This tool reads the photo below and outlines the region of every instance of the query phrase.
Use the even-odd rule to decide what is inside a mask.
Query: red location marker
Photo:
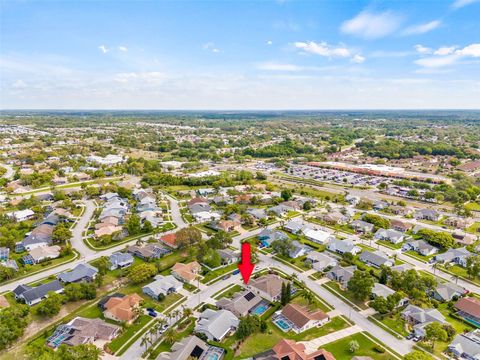
[[[254,268],[254,264],[252,263],[251,262],[251,248],[250,243],[246,242],[245,241],[242,245],[241,250],[242,260],[240,264],[238,264],[238,267],[242,275],[245,284],[248,284],[249,279],[252,273]]]

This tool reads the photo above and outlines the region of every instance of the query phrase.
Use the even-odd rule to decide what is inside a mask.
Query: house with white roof
[[[231,312],[227,310],[220,310],[216,311],[211,309],[207,309],[199,315],[199,319],[195,328],[196,332],[203,334],[211,341],[221,341],[230,333],[234,332],[238,327],[239,323],[239,319]]]
[[[167,295],[179,291],[183,286],[182,282],[181,282],[171,275],[166,276],[160,275],[155,276],[155,281],[147,285],[142,288],[142,292],[154,299],[159,300],[159,297]]]

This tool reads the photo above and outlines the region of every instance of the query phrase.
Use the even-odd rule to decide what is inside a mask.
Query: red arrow
[[[244,280],[244,283],[247,284],[252,273],[254,268],[254,264],[252,263],[251,262],[251,248],[250,243],[246,242],[244,242],[241,249],[242,255],[242,261],[238,266]]]

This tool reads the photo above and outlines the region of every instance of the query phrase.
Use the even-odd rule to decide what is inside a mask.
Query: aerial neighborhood
[[[419,120],[404,134],[392,135],[388,123],[378,123],[365,118],[361,127],[355,119],[347,119],[340,128],[332,117],[331,123],[301,121],[301,131],[281,118],[269,120],[267,127],[241,120],[227,128],[214,118],[188,119],[190,126],[161,115],[141,120],[119,117],[119,124],[98,122],[94,115],[82,127],[75,117],[66,117],[69,127],[51,115],[32,119],[1,118],[0,183],[0,355],[29,359],[142,359],[183,360],[259,359],[300,360],[480,359],[480,206],[476,159],[480,157],[477,149],[452,144],[461,128],[451,124],[428,126]],[[255,266],[247,283],[239,266],[246,260]],[[389,149],[407,146],[412,151],[401,158]],[[480,139],[476,126],[467,139]],[[426,128],[435,141],[424,138]],[[425,155],[425,143],[434,149]]]

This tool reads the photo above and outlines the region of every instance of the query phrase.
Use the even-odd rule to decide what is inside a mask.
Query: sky
[[[0,0],[0,109],[150,109],[169,110],[368,109],[480,109],[480,0],[388,1],[295,0],[249,1],[160,1],[73,1]]]

